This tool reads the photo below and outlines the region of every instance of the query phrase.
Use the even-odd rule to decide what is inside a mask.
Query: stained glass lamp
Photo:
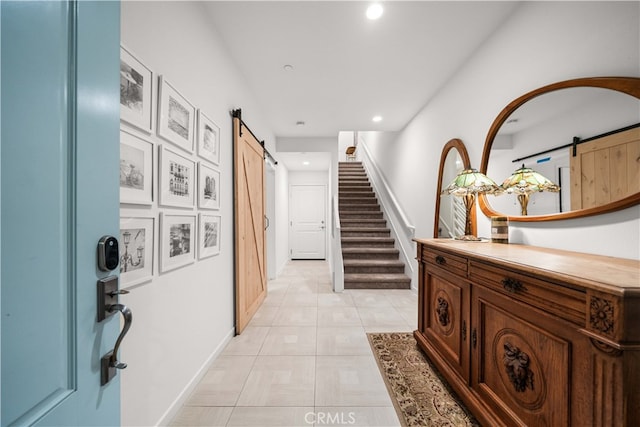
[[[516,194],[521,207],[521,215],[526,216],[530,194],[543,191],[558,192],[561,188],[542,175],[527,167],[523,164],[521,168],[517,169],[512,175],[505,180],[501,186],[506,193],[512,194]]]
[[[465,207],[466,212],[465,229],[465,235],[455,238],[459,240],[469,240],[476,241],[480,239],[472,235],[471,230],[471,213],[478,193],[489,194],[494,194],[502,192],[502,188],[485,175],[474,169],[467,169],[460,172],[453,181],[443,190],[441,194],[448,194],[462,197]]]

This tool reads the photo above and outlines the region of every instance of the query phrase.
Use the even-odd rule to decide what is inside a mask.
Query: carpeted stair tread
[[[399,260],[365,260],[351,259],[349,260],[344,260],[343,264],[345,267],[350,266],[367,266],[371,265],[376,266],[394,266],[392,267],[400,266],[404,267],[404,263]]]
[[[339,204],[349,204],[347,205],[356,204],[377,204],[377,199],[374,197],[352,197],[348,198],[340,198],[339,200]]]
[[[344,211],[340,213],[340,220],[342,221],[346,219],[379,219],[383,218],[383,213],[380,211],[368,211],[364,212],[360,211]]]
[[[345,281],[365,281],[378,282],[382,281],[399,282],[410,282],[410,278],[406,274],[386,273],[357,273],[353,274],[345,274],[344,277]]]
[[[403,262],[397,259],[394,260],[390,259],[381,259],[377,260],[373,259],[344,259],[343,262],[345,275],[350,274],[368,274],[372,276],[387,275],[400,274],[404,274],[405,270],[405,266]]]
[[[376,203],[367,204],[363,203],[358,204],[343,204],[339,206],[339,213],[345,212],[364,211],[379,211],[380,205]]]
[[[346,254],[383,254],[398,255],[400,250],[393,248],[366,248],[357,247],[353,248],[343,248],[343,255]]]
[[[346,247],[393,247],[395,240],[391,237],[342,237],[341,241],[343,248]]]
[[[364,189],[360,191],[355,191],[343,192],[339,195],[339,203],[347,202],[351,198],[370,198],[377,199],[375,193],[370,189]]]
[[[353,242],[359,241],[366,242],[383,242],[392,243],[396,240],[395,239],[391,237],[342,237],[342,241]]]
[[[349,219],[345,218],[340,220],[341,224],[341,227],[346,228],[386,228],[386,220],[382,219],[374,218],[359,218]]]
[[[385,233],[383,232],[390,233],[390,229],[389,228],[379,227],[346,227],[342,226],[341,228],[341,232],[357,232],[364,233],[368,232]]]
[[[342,237],[390,237],[390,230],[383,228],[375,228],[371,230],[364,230],[358,228],[348,230],[342,229],[341,232]]]
[[[367,193],[373,193],[372,187],[368,186],[360,186],[352,187],[348,186],[346,187],[340,187],[339,192],[341,193],[339,194]]]
[[[409,289],[411,280],[406,274],[384,274],[380,273],[376,274],[350,273],[349,274],[345,273],[344,278],[344,285],[345,289]]]
[[[371,185],[369,181],[365,180],[339,180],[338,184],[340,189],[341,188],[355,186],[371,188]]]

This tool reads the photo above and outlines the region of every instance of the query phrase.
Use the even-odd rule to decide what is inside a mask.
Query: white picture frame
[[[154,163],[154,146],[152,142],[121,128],[120,133],[120,204],[127,204],[151,205],[153,201]]]
[[[182,267],[195,262],[196,240],[196,217],[195,213],[174,213],[160,212],[160,272],[163,273]]]
[[[159,204],[165,206],[192,208],[194,207],[196,189],[195,172],[195,162],[188,158],[169,149],[162,144],[159,148],[159,162],[160,166],[159,177]]]
[[[120,50],[120,117],[121,121],[125,122],[149,134],[153,132],[153,121],[154,117],[153,113],[154,97],[154,72],[140,60],[128,49],[121,45]]]
[[[199,216],[199,231],[198,254],[198,258],[201,259],[220,254],[221,226],[221,216],[202,213]]]
[[[209,166],[203,162],[198,162],[198,207],[201,209],[220,209],[220,179],[221,175],[219,171]]]
[[[161,75],[159,78],[158,135],[189,153],[193,153],[193,145],[195,138],[195,134],[196,108],[183,96]]]
[[[154,269],[154,254],[155,218],[151,216],[126,216],[120,218],[119,252],[120,254],[120,280],[123,287],[131,286],[143,283],[152,280]]]
[[[198,110],[198,122],[197,145],[197,154],[204,159],[218,166],[220,163],[220,128],[207,116],[200,110]]]

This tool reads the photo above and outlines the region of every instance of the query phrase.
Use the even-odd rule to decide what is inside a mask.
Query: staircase
[[[344,289],[409,289],[411,280],[404,272],[405,266],[403,262],[399,260],[399,251],[394,246],[395,240],[391,237],[377,200],[361,162],[339,162],[339,210],[341,229],[341,240],[344,270]]]

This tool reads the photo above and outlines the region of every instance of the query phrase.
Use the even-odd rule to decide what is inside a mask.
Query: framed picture
[[[198,167],[199,167],[198,174],[199,179],[198,190],[198,207],[202,209],[220,209],[220,172],[208,166],[204,162],[199,162]]]
[[[199,214],[199,235],[198,258],[200,259],[219,254],[220,252],[220,246],[221,218],[219,215]]]
[[[160,156],[159,191],[160,196],[159,201],[160,205],[179,207],[184,207],[193,208],[195,199],[194,195],[196,191],[195,174],[195,162],[179,154],[168,149],[164,146],[160,146],[159,149]]]
[[[219,166],[220,156],[220,128],[200,110],[198,110],[198,125],[197,152],[199,156]]]
[[[154,243],[154,217],[121,217],[120,222],[119,251],[120,255],[120,279],[123,286],[129,286],[142,283],[151,280],[153,275]]]
[[[149,141],[124,130],[120,130],[120,203],[151,205],[153,201],[153,143]]]
[[[153,72],[130,52],[125,47],[121,46],[120,51],[120,103],[121,111],[120,116],[121,120],[130,124],[148,133],[152,133],[153,125]]]
[[[166,272],[187,265],[195,261],[195,244],[196,214],[180,214],[160,213],[160,237],[161,241],[160,246],[160,272]]]
[[[193,143],[195,139],[194,135],[195,131],[196,108],[183,97],[167,80],[160,76],[159,79],[159,114],[158,135],[179,147],[189,152],[193,152]]]

